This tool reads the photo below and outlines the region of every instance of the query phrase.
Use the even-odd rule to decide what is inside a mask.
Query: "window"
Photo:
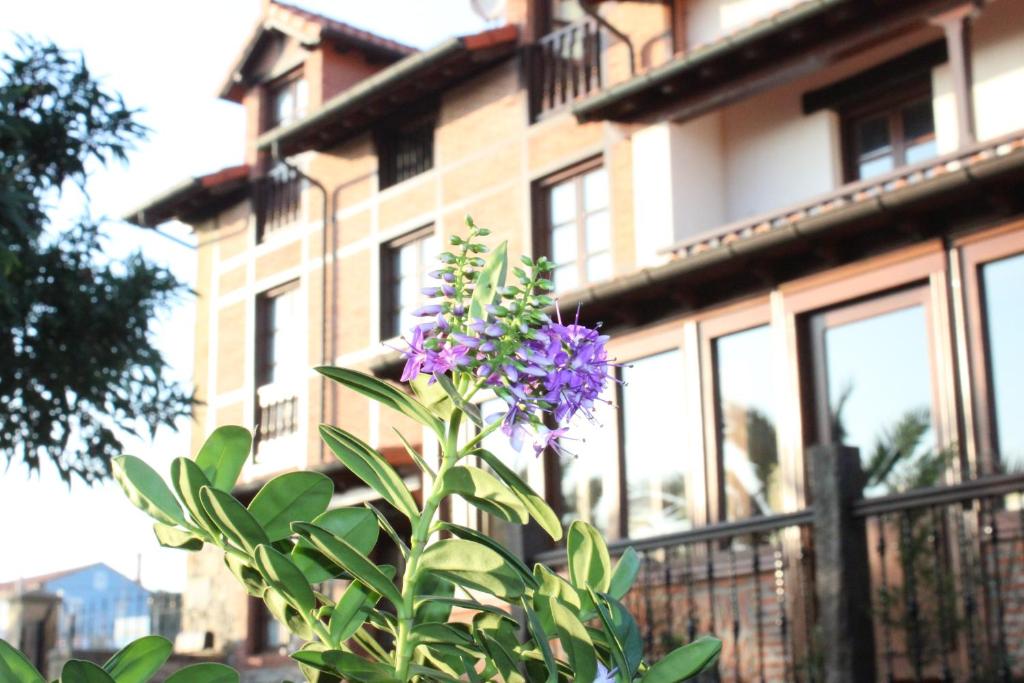
[[[556,292],[570,291],[585,284],[610,278],[613,273],[608,177],[603,166],[591,161],[586,167],[573,169],[541,182],[537,188],[538,254],[547,256],[556,264],[552,276]]]
[[[867,179],[887,173],[905,165],[919,163],[936,156],[937,151],[930,81],[923,80],[915,86],[905,86],[889,94],[872,97],[870,102],[845,108],[842,113],[845,143],[847,179],[851,181]]]
[[[809,320],[819,443],[841,443],[858,449],[866,478],[865,495],[876,496],[942,483],[946,455],[937,448],[933,424],[933,391],[928,287],[919,287],[814,314]]]
[[[382,338],[391,338],[405,333],[422,320],[415,318],[412,313],[424,303],[425,298],[421,290],[432,283],[426,275],[435,268],[437,248],[433,225],[385,245],[382,255]]]
[[[304,366],[305,350],[300,334],[302,319],[298,282],[294,281],[260,295],[257,304],[257,366],[256,370],[257,400],[257,419],[260,441],[269,440],[296,431],[298,422],[297,407],[297,388],[300,384]]]
[[[603,535],[614,538],[620,535],[618,517],[620,505],[618,491],[618,443],[615,437],[616,410],[613,406],[615,395],[614,383],[608,382],[603,400],[595,403],[592,421],[582,417],[575,419],[567,439],[560,444],[563,452],[559,459],[560,470],[561,518],[562,524],[567,527],[577,519],[590,523]]]
[[[266,130],[291,123],[305,116],[308,110],[308,83],[303,77],[290,76],[268,86]]]
[[[962,247],[964,282],[969,337],[971,382],[974,390],[974,421],[976,426],[979,458],[977,469],[979,474],[1024,472],[1024,424],[1019,417],[1024,414],[1024,387],[1020,380],[1024,373],[1024,365],[1020,351],[1024,346],[1024,311],[1020,304],[1020,293],[1024,287],[1024,234],[1018,225],[1016,230],[1000,230],[972,239]]]
[[[773,379],[773,361],[770,329],[767,324],[727,333],[709,341],[712,360],[715,429],[714,448],[719,479],[719,506],[726,522],[782,512],[780,471],[777,444],[777,422],[776,407],[778,392]]]
[[[682,352],[677,349],[637,360],[622,368],[621,407],[620,422],[627,511],[626,518],[626,532],[630,538],[662,535],[690,528],[690,518],[686,498],[685,474],[682,456],[665,435],[669,425],[677,424],[683,415],[683,389],[680,374]],[[649,400],[657,395],[658,401]]]
[[[380,130],[377,134],[377,145],[379,169],[379,184],[381,190],[390,187],[429,170],[433,167],[435,116],[429,115],[403,125]]]

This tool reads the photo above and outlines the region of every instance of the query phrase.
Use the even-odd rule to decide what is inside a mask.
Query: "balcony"
[[[298,392],[294,386],[283,384],[267,384],[257,388],[257,417],[258,421],[253,461],[246,469],[246,477],[250,479],[289,468],[304,466],[304,462],[296,460],[296,455],[302,456],[302,448],[296,448],[296,440],[299,436],[299,417]]]
[[[531,49],[528,60],[529,87],[531,118],[535,120],[549,113],[561,110],[572,103],[599,91],[603,83],[602,52],[604,40],[601,28],[593,21],[582,21],[570,25],[542,37]]]
[[[296,222],[301,218],[303,179],[295,169],[283,165],[275,168],[265,176],[254,182],[253,189],[253,203],[256,215],[257,238],[260,243],[276,232]]]

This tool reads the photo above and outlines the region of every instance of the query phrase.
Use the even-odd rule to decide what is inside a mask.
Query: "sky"
[[[140,2],[136,0],[38,0],[6,3],[0,20],[0,52],[11,51],[15,34],[51,40],[64,49],[80,51],[91,71],[110,89],[121,93],[130,107],[143,109],[138,119],[152,130],[149,138],[130,154],[128,165],[93,168],[87,186],[92,214],[117,217],[181,180],[241,162],[245,120],[241,106],[215,98],[220,86],[258,21],[262,0],[177,0],[173,2]],[[185,580],[185,552],[161,549],[153,537],[149,517],[132,507],[114,483],[91,487],[76,482],[69,489],[50,467],[31,477],[23,465],[15,464],[0,470],[0,535],[5,550],[0,554],[0,582],[103,561],[151,589],[182,591]],[[470,10],[470,0],[293,0],[296,4],[417,47],[426,48],[450,36],[476,32],[488,26]],[[160,229],[170,238],[111,219],[107,227],[107,254],[116,258],[138,250],[172,270],[184,283],[195,283],[194,239],[186,225],[171,224]],[[194,316],[194,300],[186,296],[154,324],[153,335],[178,380],[191,387]],[[151,440],[131,440],[126,451],[141,457],[166,476],[171,459],[188,454],[190,421],[185,419],[176,431],[164,430]],[[68,190],[54,209],[55,223],[81,210],[82,195]]]

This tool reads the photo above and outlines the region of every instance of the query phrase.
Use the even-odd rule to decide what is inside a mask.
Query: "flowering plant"
[[[417,312],[424,319],[405,340],[403,381],[412,386],[413,396],[380,379],[345,368],[318,367],[324,376],[418,422],[440,445],[440,460],[432,465],[402,437],[411,458],[423,472],[425,484],[419,505],[390,462],[358,437],[334,426],[321,425],[321,436],[343,465],[409,521],[411,536],[403,537],[376,507],[328,509],[334,486],[324,474],[308,471],[289,472],[268,481],[246,508],[229,494],[251,448],[251,434],[238,426],[216,429],[194,460],[182,457],[172,463],[170,487],[140,459],[125,455],[115,462],[115,475],[132,502],[156,519],[155,532],[162,545],[195,551],[208,544],[223,550],[227,568],[305,645],[292,654],[308,681],[546,681],[602,681],[660,683],[685,680],[713,665],[722,644],[716,638],[703,637],[652,663],[644,660],[639,627],[622,602],[639,570],[638,555],[629,548],[613,566],[599,531],[582,521],[573,522],[567,533],[568,574],[563,577],[540,563],[529,569],[517,556],[480,531],[436,518],[443,501],[457,495],[486,514],[517,525],[533,520],[557,542],[564,530],[550,506],[482,443],[500,429],[517,448],[529,441],[537,454],[569,437],[572,419],[587,419],[612,375],[604,338],[597,330],[550,316],[550,261],[523,257],[509,285],[505,244],[489,254],[480,239],[489,233],[468,220],[468,238],[452,237],[453,251],[441,254],[435,284],[424,292],[432,301]],[[374,564],[369,553],[381,543],[392,543],[401,555],[400,567]],[[483,416],[473,400],[483,390],[503,399],[503,411]],[[334,577],[351,581],[336,601],[314,588]],[[109,679],[71,678],[61,683]]]

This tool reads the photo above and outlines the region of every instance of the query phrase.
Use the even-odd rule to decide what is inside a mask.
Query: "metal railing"
[[[257,396],[259,416],[259,431],[258,438],[261,443],[291,434],[298,430],[298,408],[297,393],[293,387],[274,384],[269,384],[257,388]]]
[[[530,52],[529,65],[529,88],[532,118],[536,118],[548,112],[557,110],[576,100],[600,90],[603,82],[602,53],[603,45],[602,30],[593,20],[587,20],[572,24],[546,35],[539,39]]]
[[[258,240],[262,241],[273,232],[297,221],[301,215],[301,197],[304,184],[304,180],[296,170],[286,165],[278,165],[265,176],[255,181],[253,188],[253,199],[256,215]]]
[[[851,512],[864,521],[870,550],[871,606],[876,648],[876,667],[882,680],[929,681],[1018,681],[1024,676],[1024,473],[989,477],[959,484],[858,501]]]
[[[798,512],[713,525],[660,537],[614,542],[608,548],[614,559],[633,546],[642,562],[636,583],[623,600],[639,624],[646,655],[653,660],[701,635],[712,633],[724,640],[718,667],[720,681],[768,681],[818,680],[813,629],[814,554],[811,546],[813,509]],[[567,572],[566,553],[561,550],[542,553],[534,558],[561,572]]]

